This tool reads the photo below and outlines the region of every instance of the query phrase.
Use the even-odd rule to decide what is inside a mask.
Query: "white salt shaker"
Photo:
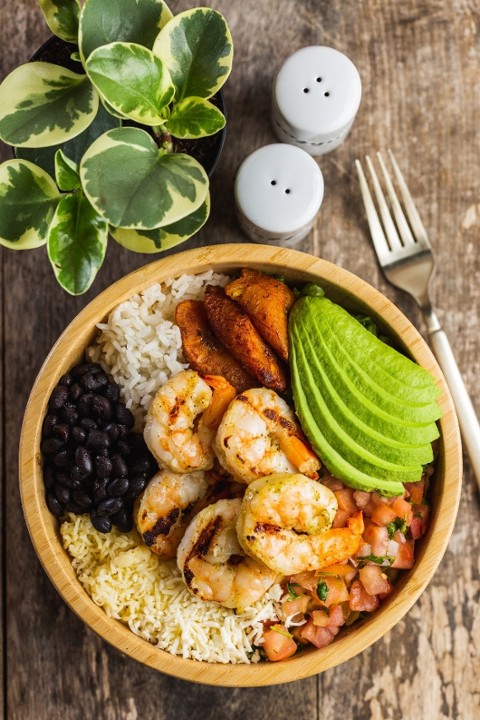
[[[342,143],[351,128],[360,104],[362,88],[359,73],[350,59],[337,50],[324,46],[310,46],[298,50],[285,61],[274,81],[272,103],[272,117],[274,130],[281,141],[295,145],[315,156],[332,151]]]
[[[238,219],[243,230],[250,239],[256,242],[292,246],[301,241],[309,232],[323,200],[324,185],[322,173],[314,159],[304,151],[291,145],[281,144],[270,144],[255,151],[245,159],[238,170],[235,182],[235,197]]]

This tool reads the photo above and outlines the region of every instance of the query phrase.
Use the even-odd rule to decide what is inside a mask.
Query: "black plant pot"
[[[185,153],[193,157],[203,166],[209,177],[211,177],[218,163],[226,137],[226,127],[214,135],[194,140],[185,140],[173,138],[174,151]],[[67,42],[53,35],[39,48],[31,58],[32,62],[39,61],[48,62],[59,65],[78,73],[82,70],[80,63],[72,59],[72,53],[78,50],[77,46]],[[52,174],[53,170],[53,158],[55,150],[61,145],[53,148],[41,148],[33,150],[20,148],[15,148],[15,153],[17,157],[28,159],[39,164]],[[221,90],[209,100],[226,115],[224,95]],[[127,125],[142,128],[148,132],[156,139],[150,128],[130,121],[120,121]],[[84,149],[93,141],[92,137],[86,139],[86,145]]]

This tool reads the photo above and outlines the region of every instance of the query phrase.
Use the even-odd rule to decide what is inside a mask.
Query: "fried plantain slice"
[[[240,277],[228,283],[225,289],[226,294],[237,302],[243,308],[250,318],[253,324],[263,338],[285,362],[288,361],[288,314],[295,300],[295,294],[282,282],[261,272],[252,269],[244,268]]]
[[[287,381],[284,369],[273,351],[262,338],[243,309],[233,300],[226,295],[223,288],[215,286],[207,286],[205,296],[205,303],[208,319],[218,339],[247,370],[254,377],[264,386],[280,392],[286,391]]]
[[[219,342],[215,336],[209,324],[207,314],[203,302],[192,300],[184,300],[176,307],[175,320],[180,329],[185,358],[192,368],[202,375],[219,375],[225,378],[239,393],[258,384],[255,380],[225,348]]]

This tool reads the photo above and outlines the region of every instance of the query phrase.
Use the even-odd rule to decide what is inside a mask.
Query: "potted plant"
[[[212,100],[230,74],[233,50],[230,32],[222,14],[203,6],[173,16],[164,0],[87,0],[82,7],[78,0],[38,0],[51,31],[68,45],[68,67],[48,62],[33,62],[17,67],[0,85],[0,140],[15,147],[16,158],[0,164],[0,244],[13,249],[29,249],[46,244],[48,255],[59,284],[70,294],[81,294],[89,288],[103,261],[109,235],[126,248],[139,252],[158,252],[188,239],[206,222],[209,212],[209,178],[203,166],[191,154],[175,151],[175,143],[210,136],[224,129],[225,116]]]

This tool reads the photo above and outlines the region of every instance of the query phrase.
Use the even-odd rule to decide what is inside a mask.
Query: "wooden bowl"
[[[428,346],[406,317],[384,296],[358,277],[328,262],[294,250],[251,244],[234,244],[207,247],[182,252],[149,264],[118,281],[92,301],[70,324],[53,347],[38,375],[26,408],[20,443],[20,488],[25,519],[37,554],[53,584],[67,603],[88,626],[120,651],[155,669],[186,680],[223,686],[257,686],[287,682],[313,675],[345,661],[364,650],[390,630],[414,604],[432,577],[446,549],[454,524],[461,489],[462,461],[460,437],[453,404],[441,372]],[[133,634],[124,624],[107,616],[90,598],[77,579],[60,539],[57,521],[47,509],[42,477],[40,445],[42,424],[50,395],[62,374],[81,359],[83,352],[94,336],[97,322],[104,320],[117,304],[153,284],[186,273],[200,273],[212,268],[218,272],[230,272],[241,267],[253,267],[263,271],[284,275],[290,282],[320,282],[330,298],[341,302],[345,307],[369,314],[408,351],[411,357],[435,376],[441,389],[440,403],[442,410],[440,448],[432,490],[432,513],[428,535],[418,544],[416,564],[413,569],[403,574],[393,594],[372,617],[359,626],[346,630],[327,648],[307,650],[283,662],[242,665],[214,664],[185,659],[166,653]]]

